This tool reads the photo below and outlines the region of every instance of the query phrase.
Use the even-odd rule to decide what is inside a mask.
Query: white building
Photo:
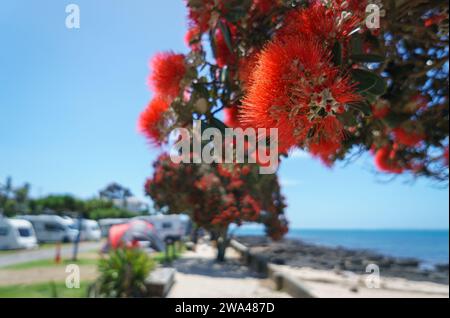
[[[140,214],[140,213],[148,211],[149,207],[150,206],[146,203],[135,197],[128,197],[130,198],[122,199],[113,199],[112,201],[115,207],[122,209],[127,210],[133,213]]]

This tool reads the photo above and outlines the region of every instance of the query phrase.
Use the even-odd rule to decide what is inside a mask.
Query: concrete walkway
[[[196,252],[188,251],[178,260],[172,265],[177,269],[176,282],[169,293],[168,298],[276,298],[291,297],[287,294],[273,290],[271,282],[249,271],[247,267],[242,265],[238,259],[238,255],[231,248],[227,250],[227,261],[222,264],[215,262],[215,250],[211,247],[205,244],[200,244],[197,248]]]

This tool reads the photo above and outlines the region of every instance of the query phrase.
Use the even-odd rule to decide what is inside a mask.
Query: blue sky
[[[34,196],[52,193],[71,193],[81,197],[90,197],[109,182],[116,181],[131,188],[137,196],[143,197],[143,182],[151,173],[151,163],[158,154],[157,150],[151,149],[137,132],[136,120],[151,96],[146,84],[148,59],[157,51],[170,50],[185,52],[184,40],[186,12],[182,0],[164,1],[132,0],[80,0],[66,1],[42,0],[38,1],[8,0],[0,4],[0,38],[2,42],[0,53],[0,179],[11,175],[16,183],[31,182]],[[449,205],[448,188],[439,188],[427,179],[407,184],[408,178],[400,178],[388,183],[374,174],[371,160],[368,156],[347,167],[325,168],[318,162],[300,153],[282,163],[280,175],[289,206],[287,213],[293,227],[310,228],[449,228]],[[81,11],[81,27],[78,31],[65,28],[65,6],[70,3],[78,4]]]

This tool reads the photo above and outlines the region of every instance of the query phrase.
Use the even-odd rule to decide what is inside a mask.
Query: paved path
[[[248,269],[239,262],[238,256],[231,248],[227,250],[227,262],[223,264],[217,263],[214,258],[216,251],[207,245],[199,245],[196,252],[186,252],[181,259],[177,260],[173,266],[177,269],[176,282],[169,293],[168,298],[270,298],[291,297],[287,294],[273,290],[272,286],[269,280],[262,278]]]
[[[42,249],[27,251],[21,251],[9,253],[4,255],[0,255],[0,268],[8,266],[27,262],[55,258],[55,248],[44,248]],[[79,253],[86,252],[100,249],[103,243],[101,242],[81,242],[79,248]],[[73,251],[73,245],[72,244],[61,247],[61,254],[62,258],[67,258],[71,256]]]

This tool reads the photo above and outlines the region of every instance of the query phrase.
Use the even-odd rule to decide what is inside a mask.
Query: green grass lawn
[[[175,254],[172,248],[174,247],[170,247],[168,253],[168,260],[171,261],[178,259],[184,253],[185,249],[185,247],[183,243],[180,247],[177,248]],[[159,252],[154,254],[150,257],[154,260],[159,263],[163,263],[166,262],[166,256],[165,252]]]
[[[66,287],[64,283],[55,283],[50,282],[46,283],[43,283],[27,285],[16,285],[0,287],[0,298],[82,298],[87,297],[87,290],[90,282],[81,282],[79,289],[70,289]]]
[[[0,269],[17,270],[33,269],[34,268],[60,267],[65,266],[69,264],[76,264],[81,266],[84,265],[97,265],[97,259],[86,259],[80,258],[75,262],[71,260],[63,260],[60,264],[55,263],[54,259],[49,259],[39,260],[28,262],[12,265],[0,268]]]
[[[0,256],[2,255],[13,254],[17,252],[16,250],[0,250]]]
[[[56,247],[56,243],[40,243],[37,249],[34,250],[40,250],[55,249]],[[12,254],[20,252],[24,252],[29,251],[31,250],[21,249],[18,249],[14,250],[0,250],[0,256],[3,255]],[[61,248],[67,246],[73,245],[73,243],[61,243]]]
[[[91,282],[82,282],[79,289],[67,289],[64,283],[59,283],[48,282],[44,283],[21,285],[0,286],[0,298],[80,298],[87,297],[87,291],[88,287]],[[74,263],[80,265],[91,265],[96,266],[98,262],[98,259],[92,258],[83,258],[82,255],[76,263],[70,260],[63,260],[60,264],[56,264],[53,259],[38,260],[9,266],[1,268],[0,269],[17,270],[17,271],[38,268],[56,268],[65,266]],[[184,245],[180,245],[175,254],[171,246],[169,249],[169,261],[173,261],[181,256],[185,250]],[[150,256],[156,263],[166,263],[166,257],[165,252],[160,252]]]

